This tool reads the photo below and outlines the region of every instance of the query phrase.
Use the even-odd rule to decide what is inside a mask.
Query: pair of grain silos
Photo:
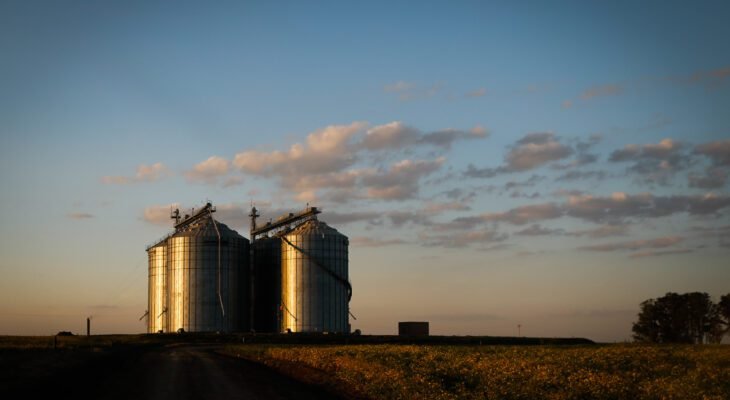
[[[191,216],[180,217],[177,209],[172,217],[176,220],[174,231],[147,249],[149,258],[148,332],[273,332],[326,332],[349,333],[348,306],[352,291],[348,278],[348,238],[318,219],[317,207],[309,207],[301,213],[287,215],[260,227],[256,226],[257,210],[253,208],[251,214],[251,241],[213,218],[214,207],[209,203]]]

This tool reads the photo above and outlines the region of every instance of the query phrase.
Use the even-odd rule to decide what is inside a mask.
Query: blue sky
[[[725,262],[730,244],[730,113],[730,29],[726,2],[624,2],[414,3],[395,5],[384,2],[251,3],[77,2],[5,1],[0,6],[0,200],[0,334],[50,334],[62,330],[82,331],[85,317],[92,314],[101,332],[139,332],[145,328],[136,318],[146,310],[146,246],[170,230],[167,214],[172,203],[191,208],[213,200],[220,220],[248,237],[247,209],[254,200],[267,219],[312,203],[324,208],[323,218],[351,238],[354,326],[366,333],[394,333],[397,320],[429,319],[433,333],[510,335],[520,323],[527,335],[581,336],[608,341],[627,340],[640,301],[672,291],[705,291],[717,298],[728,291],[730,274]]]

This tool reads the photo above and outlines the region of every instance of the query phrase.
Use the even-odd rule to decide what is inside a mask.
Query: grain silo
[[[148,248],[150,275],[149,287],[148,332],[179,332],[237,331],[249,329],[250,290],[249,285],[249,241],[225,225],[212,218],[214,207],[209,203],[196,213],[181,220],[177,211],[174,216],[176,220],[175,231],[163,240]]]
[[[348,238],[323,222],[311,219],[281,236],[282,242],[281,285],[282,331],[301,332],[326,332],[349,333],[349,302],[352,291],[348,278]]]
[[[253,329],[258,332],[279,332],[279,308],[281,292],[281,240],[277,237],[264,237],[251,243],[253,258],[253,316]]]
[[[166,332],[166,321],[165,312],[167,303],[166,298],[166,240],[164,239],[159,242],[151,246],[147,249],[149,261],[148,300],[148,333]]]
[[[267,331],[292,332],[330,332],[344,333],[349,332],[349,301],[353,290],[348,280],[348,238],[316,218],[320,211],[315,207],[310,207],[297,214],[290,213],[258,228],[255,220],[258,215],[254,207],[251,213],[251,233],[254,263],[255,325]],[[268,329],[272,324],[272,310],[276,311],[275,330]]]

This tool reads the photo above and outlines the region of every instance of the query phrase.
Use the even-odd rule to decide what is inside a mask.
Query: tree
[[[718,312],[724,326],[724,333],[730,334],[730,292],[720,298],[718,305]]]
[[[660,298],[647,300],[641,303],[641,309],[638,315],[638,321],[633,324],[634,340],[642,342],[667,343],[693,343],[718,342],[722,339],[723,312],[723,305],[715,305],[708,294],[698,292],[679,294],[671,292]],[[721,302],[730,312],[730,294],[721,298]],[[730,321],[726,317],[724,321]]]

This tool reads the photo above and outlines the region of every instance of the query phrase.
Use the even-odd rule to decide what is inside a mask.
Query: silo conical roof
[[[287,235],[334,235],[345,236],[338,231],[327,224],[325,222],[314,219],[305,222],[298,226],[290,232],[287,232]]]
[[[214,222],[213,216],[205,216],[179,229],[173,236],[176,237],[182,236],[201,237],[218,237],[218,231],[221,238],[234,237],[239,238],[243,237],[240,234],[226,225],[217,221]]]

